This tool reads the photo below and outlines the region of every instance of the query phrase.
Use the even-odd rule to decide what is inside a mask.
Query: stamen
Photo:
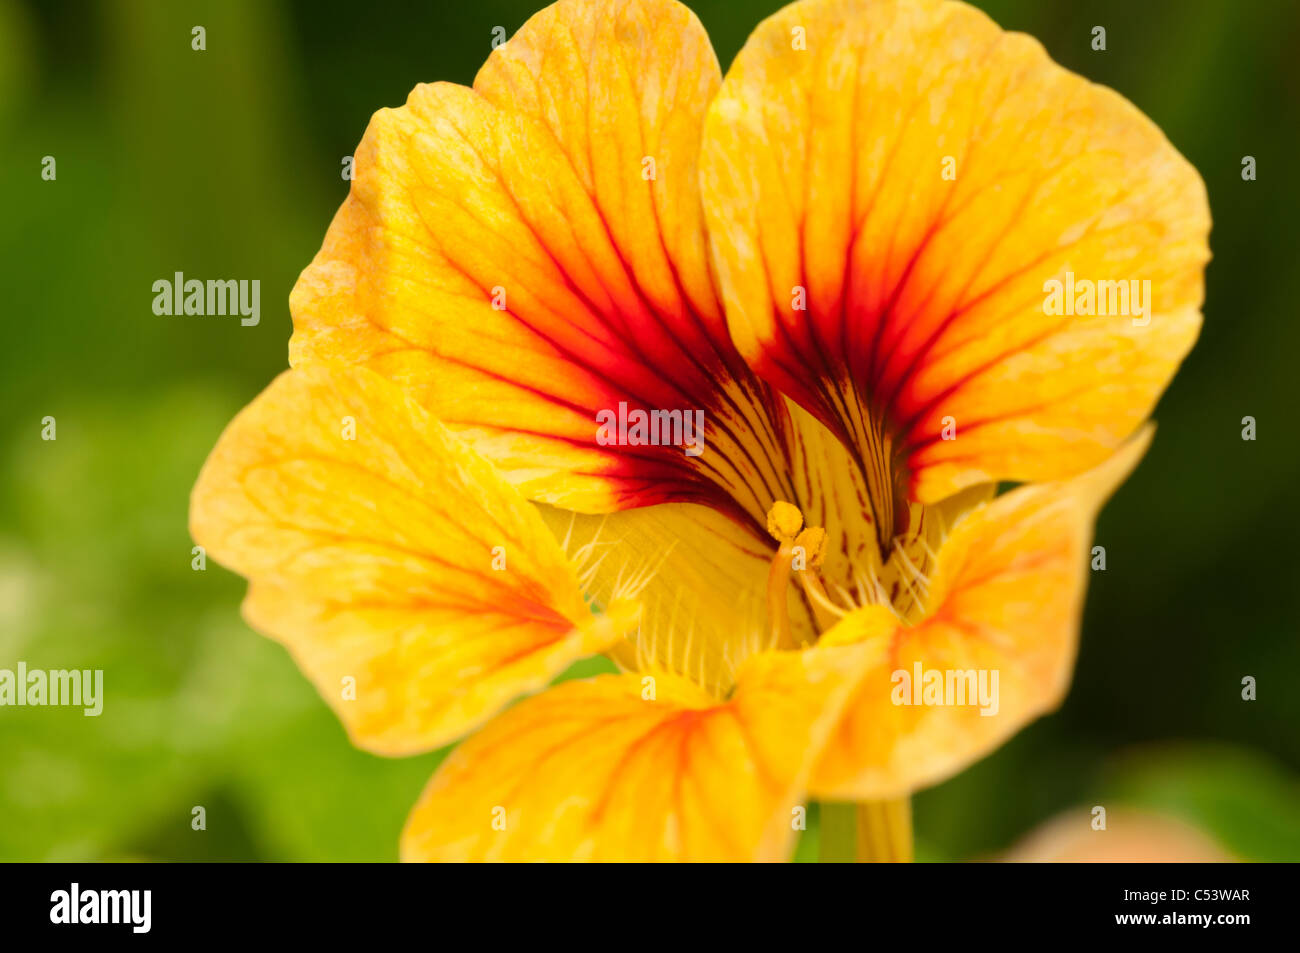
[[[791,542],[803,526],[803,516],[799,509],[792,504],[782,501],[776,501],[767,513],[767,528],[770,534],[780,543]]]
[[[904,588],[905,596],[898,594],[893,607],[900,618],[910,618],[913,614],[924,611],[930,600],[930,578],[925,574],[929,566],[924,553],[931,552],[923,536],[911,538],[906,545],[901,538],[894,538],[895,556],[893,565],[897,572],[897,578]],[[917,543],[918,538],[923,548],[919,565],[910,557],[907,546]]]
[[[788,502],[778,501],[768,510],[767,525],[769,532],[780,545],[770,565],[767,592],[768,615],[770,622],[772,647],[778,649],[796,649],[791,631],[787,607],[787,590],[792,569],[794,538],[802,526],[803,518],[798,508]]]
[[[799,648],[806,643],[802,638],[797,646],[791,630],[787,607],[787,589],[793,571],[807,596],[820,632],[829,629],[845,612],[830,599],[816,570],[823,564],[826,542],[825,528],[815,527],[802,528],[804,518],[798,508],[780,500],[767,513],[768,530],[780,544],[770,566],[767,599],[773,646],[779,649]]]
[[[826,534],[824,528],[817,527],[804,529],[795,540],[795,548],[802,548],[805,554],[804,566],[796,570],[796,576],[809,600],[819,630],[825,632],[846,614],[845,610],[835,605],[827,593],[820,576],[816,571],[823,564],[826,541]]]

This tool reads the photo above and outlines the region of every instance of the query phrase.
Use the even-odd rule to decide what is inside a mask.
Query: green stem
[[[885,801],[866,801],[858,803],[821,803],[820,808],[820,861],[827,862],[912,862],[913,848],[910,799],[904,798]]]
[[[820,806],[820,846],[819,861],[826,863],[851,863],[857,861],[856,842],[857,818],[856,805],[852,803],[822,802]]]

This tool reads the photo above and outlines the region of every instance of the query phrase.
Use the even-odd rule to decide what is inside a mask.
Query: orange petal
[[[737,861],[786,859],[794,839],[805,776],[860,669],[867,647],[856,645],[825,652],[766,653],[751,658],[742,669],[734,696],[720,703],[685,680],[664,673],[654,676],[654,700],[645,697],[648,676],[622,675],[562,684],[511,709],[453,752],[435,774],[409,819],[402,840],[402,859],[417,861],[478,860]],[[852,616],[840,625],[857,626]]]
[[[733,496],[758,520],[779,482],[768,389],[757,382],[731,343],[709,272],[699,196],[697,157],[704,112],[721,79],[715,56],[696,17],[673,0],[585,0],[548,6],[491,56],[471,89],[444,83],[416,87],[405,106],[376,113],[356,154],[355,181],[317,256],[291,295],[293,365],[340,360],[363,364],[402,384],[534,499],[589,513],[671,500],[710,501],[729,507]],[[687,456],[682,420],[674,421],[676,445],[611,445],[598,441],[599,413],[626,411],[704,413],[704,454]]]
[[[938,553],[926,617],[912,628],[880,620],[860,636],[884,651],[859,684],[810,787],[818,796],[838,800],[891,799],[943,780],[994,749],[1032,719],[1059,706],[1070,682],[1089,565],[1089,549],[1096,512],[1137,463],[1149,444],[1152,428],[1147,428],[1101,466],[1070,481],[1019,488],[971,511],[956,525]],[[917,665],[923,687],[928,673],[963,679],[963,690],[989,689],[986,697],[943,695],[944,704],[917,704]],[[821,640],[829,646],[844,640],[833,632]]]
[[[1122,805],[1112,807],[1107,816],[1107,828],[1099,830],[1093,828],[1093,815],[1085,808],[1066,812],[1039,826],[998,859],[1009,862],[1050,863],[1225,863],[1235,861],[1209,834],[1175,816],[1162,815]]]
[[[787,7],[759,27],[737,58],[709,112],[700,161],[706,218],[733,337],[754,367],[861,449],[869,464],[898,457],[912,498],[929,503],[973,484],[992,481],[1060,479],[1100,462],[1140,426],[1198,334],[1210,219],[1203,181],[1151,122],[1121,96],[1056,66],[1033,38],[1004,31],[969,5],[935,0],[807,0]],[[1088,281],[1150,280],[1149,317],[1045,314],[1048,283],[1069,273]],[[873,499],[892,492],[886,480],[875,480]],[[795,288],[806,290],[806,310],[798,310]],[[949,417],[957,439],[944,439]]]
[[[577,658],[605,650],[620,637],[624,617],[595,619],[584,603],[576,575],[538,514],[494,470],[391,383],[363,369],[317,367],[283,373],[229,425],[207,462],[191,495],[191,535],[213,558],[251,580],[244,613],[252,626],[285,644],[360,745],[383,754],[402,754],[441,746],[477,725],[517,695],[540,689]]]

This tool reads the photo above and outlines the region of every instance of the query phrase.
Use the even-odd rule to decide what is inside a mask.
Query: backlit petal
[[[515,860],[700,861],[779,860],[787,858],[797,827],[799,802],[807,772],[870,649],[861,643],[829,651],[762,653],[744,664],[733,697],[721,703],[684,680],[663,673],[653,678],[654,699],[647,699],[646,676],[605,676],[589,681],[564,683],[511,709],[453,752],[435,774],[407,823],[401,846],[403,860]],[[852,616],[842,626],[859,625]]]
[[[206,463],[191,497],[191,534],[211,557],[251,580],[244,613],[252,626],[285,644],[360,745],[384,754],[402,754],[443,745],[478,724],[520,693],[539,690],[577,658],[603,651],[623,634],[617,627],[628,619],[594,618],[582,599],[576,574],[537,513],[498,473],[393,384],[362,368],[315,367],[284,373],[230,424]]]
[[[590,513],[671,500],[710,502],[761,519],[764,505],[783,490],[769,389],[756,380],[730,341],[709,270],[699,196],[697,156],[705,108],[721,80],[716,60],[699,20],[674,0],[565,0],[541,11],[490,57],[471,89],[446,83],[418,86],[403,107],[377,112],[356,152],[355,180],[316,258],[290,297],[295,326],[290,355],[295,367],[321,360],[359,362],[404,385],[441,419],[505,472],[530,498]],[[623,405],[630,412],[656,410],[680,415],[664,445],[611,445],[597,441],[597,415]],[[704,453],[686,455],[681,414],[704,413]]]
[[[1070,481],[1022,487],[975,509],[958,522],[939,551],[926,615],[915,627],[900,626],[881,619],[865,640],[885,650],[858,687],[810,785],[816,795],[837,800],[889,799],[944,780],[996,747],[1034,718],[1059,706],[1070,682],[1089,567],[1089,549],[1096,512],[1141,458],[1152,436],[1148,427],[1100,467]],[[917,664],[922,675],[936,671],[946,682],[950,674],[970,672],[990,690],[984,699],[943,695],[944,705],[907,703],[925,700],[906,687],[916,683]],[[842,634],[830,634],[822,640],[829,645],[842,640]]]
[[[1198,334],[1210,219],[1203,182],[1154,125],[1121,96],[1054,65],[1035,39],[1004,31],[972,6],[938,0],[803,0],[760,25],[732,66],[708,115],[700,163],[706,216],[733,337],[761,376],[788,392],[860,450],[875,500],[900,490],[930,503],[976,483],[1064,478],[1101,461],[1139,427]],[[1150,281],[1149,316],[1046,315],[1047,283],[1067,274],[1091,281]],[[876,475],[882,461],[895,465],[899,487]]]

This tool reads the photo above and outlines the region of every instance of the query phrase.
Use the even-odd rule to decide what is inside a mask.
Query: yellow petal
[[[1104,464],[1073,480],[1019,488],[971,511],[957,523],[938,554],[925,617],[912,628],[880,621],[860,636],[883,651],[856,690],[810,786],[818,796],[838,800],[890,799],[943,780],[994,749],[1032,719],[1059,706],[1070,684],[1089,565],[1089,551],[1096,512],[1143,456],[1152,435],[1148,427]],[[942,679],[964,677],[963,690],[979,688],[981,676],[989,693],[985,698],[942,695],[943,704],[915,704],[917,664],[923,685],[927,673],[937,672]],[[822,640],[829,645],[842,641],[843,635],[829,635]]]
[[[635,641],[621,643],[609,654],[624,668],[637,671],[653,668],[676,672],[720,698],[733,687],[741,662],[769,647],[770,624],[766,614],[765,589],[774,549],[770,539],[760,539],[752,529],[707,506],[673,503],[599,516],[586,516],[543,507],[543,515],[556,534],[569,541],[568,552],[581,554],[585,591],[598,607],[620,598],[634,599],[642,608],[641,623]],[[788,611],[800,632],[811,632],[811,624],[797,585],[789,586]]]
[[[1061,479],[1100,462],[1140,426],[1198,334],[1210,219],[1203,182],[1152,123],[1123,98],[1053,64],[1036,40],[1007,32],[966,4],[933,0],[807,0],[787,7],[758,28],[732,66],[707,118],[700,163],[706,218],[733,338],[757,370],[860,448],[867,462],[897,456],[913,499],[930,503],[979,482]],[[1046,315],[1047,287],[1068,273],[1085,281],[1150,281],[1149,315]],[[877,513],[890,486],[871,486]]]
[[[563,0],[539,12],[489,58],[474,80],[474,89],[495,106],[543,122],[554,137],[608,229],[608,233],[643,292],[661,313],[680,315],[689,307],[703,318],[709,337],[725,339],[720,306],[710,277],[696,165],[705,110],[721,82],[720,69],[703,25],[685,5],[669,0]]]
[[[584,604],[574,571],[537,513],[499,474],[392,384],[367,370],[317,366],[284,373],[228,426],[201,473],[191,499],[191,535],[216,560],[252,581],[244,610],[251,625],[286,645],[358,744],[379,753],[400,754],[441,746],[480,723],[520,693],[539,690],[575,659],[604,650],[620,637],[625,617],[595,619]]]
[[[621,675],[561,684],[514,707],[452,753],[435,774],[408,821],[402,840],[402,858],[411,861],[489,860],[725,861],[786,859],[797,828],[799,802],[807,772],[863,664],[868,647],[858,644],[827,651],[764,653],[750,659],[741,670],[737,688],[729,701],[719,702],[685,680],[664,673],[654,676],[654,700],[645,697],[648,676]],[[849,616],[841,626],[856,627],[860,620]]]
[[[699,197],[697,155],[705,108],[721,79],[716,60],[698,19],[673,0],[584,0],[548,6],[491,55],[472,89],[445,83],[418,86],[403,107],[377,112],[356,152],[355,179],[319,253],[291,294],[293,365],[340,360],[362,364],[405,386],[437,416],[503,470],[530,498],[592,513],[671,500],[708,501],[762,515],[764,489],[778,484],[768,390],[756,381],[730,341],[709,271]],[[621,403],[629,410],[677,413],[677,432],[657,445],[615,445],[598,441],[600,413],[618,413]],[[682,414],[704,414],[704,454],[687,455]]]

